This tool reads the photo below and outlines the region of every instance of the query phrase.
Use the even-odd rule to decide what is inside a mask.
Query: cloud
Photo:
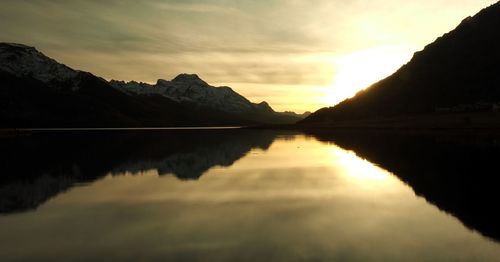
[[[338,69],[327,59],[379,46],[401,46],[407,50],[418,50],[442,34],[452,29],[465,17],[471,15],[496,0],[458,0],[414,1],[383,0],[149,0],[2,0],[0,11],[0,41],[17,42],[35,46],[42,51],[64,63],[109,78],[153,82],[158,78],[168,78],[183,72],[194,72],[206,77],[209,82],[286,85],[294,84],[299,88],[306,86],[328,85]]]
[[[235,8],[225,6],[221,6],[204,3],[191,3],[181,2],[177,3],[173,2],[158,2],[154,5],[161,10],[178,12],[201,13],[218,13],[226,15],[236,16],[240,16],[246,14]]]

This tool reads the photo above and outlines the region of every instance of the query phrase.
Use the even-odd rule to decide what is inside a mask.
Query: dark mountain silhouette
[[[498,71],[500,67],[500,35],[497,30],[500,26],[500,3],[496,3],[472,17],[468,17],[454,30],[444,35],[415,54],[409,63],[400,68],[396,73],[337,105],[330,108],[323,108],[299,123],[304,125],[357,126],[384,126],[395,127],[399,125],[410,126],[446,127],[465,126],[489,127],[493,125],[500,127],[499,116],[492,112],[500,108],[500,75]]]
[[[299,120],[301,116],[278,113],[265,103],[254,104],[228,87],[212,87],[195,75],[181,74],[172,81],[158,80],[157,86],[133,82],[127,83],[115,81],[109,82],[90,73],[74,70],[44,55],[34,48],[18,44],[0,43],[0,127],[12,128],[27,127],[133,127],[156,126],[214,126],[245,125],[263,123],[292,123]],[[136,86],[141,86],[143,90],[139,90]]]
[[[340,131],[317,131],[311,134],[318,139],[324,142],[333,143],[345,149],[354,151],[359,157],[364,158],[391,172],[412,187],[416,194],[423,197],[429,202],[460,219],[466,226],[500,242],[500,213],[497,207],[500,194],[498,187],[500,179],[497,175],[497,162],[500,157],[500,135],[494,132],[490,133],[434,132],[422,133],[417,132],[363,131]]]
[[[0,167],[2,171],[0,178],[0,213],[22,212],[34,209],[49,199],[79,184],[93,182],[109,174],[118,175],[126,172],[136,174],[142,171],[155,170],[161,175],[173,175],[182,180],[196,180],[213,166],[230,166],[253,149],[267,150],[275,139],[277,133],[270,131],[237,130],[177,131],[151,131],[63,132],[38,133],[31,136],[5,139],[0,144]]]

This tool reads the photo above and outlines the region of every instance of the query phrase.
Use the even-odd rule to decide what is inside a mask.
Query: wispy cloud
[[[173,2],[158,2],[154,4],[154,5],[161,10],[179,12],[203,13],[220,13],[220,14],[236,16],[245,15],[245,13],[237,9],[232,7],[215,5],[207,3],[193,3],[177,2],[179,3]]]
[[[63,62],[80,69],[91,71],[108,78],[129,79],[152,82],[159,78],[168,78],[182,72],[195,72],[207,78],[209,82],[269,85],[296,85],[298,89],[305,86],[328,85],[337,71],[335,65],[324,58],[339,56],[369,48],[388,45],[417,50],[452,28],[463,18],[496,1],[492,0],[446,0],[424,1],[375,0],[174,0],[2,0],[0,11],[0,41],[19,42],[34,46]]]

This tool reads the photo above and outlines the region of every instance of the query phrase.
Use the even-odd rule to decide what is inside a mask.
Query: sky
[[[268,101],[275,110],[304,112],[335,104],[389,75],[411,59],[412,55],[443,34],[452,30],[465,18],[496,2],[495,0],[240,0],[2,0],[0,11],[0,41],[21,43],[32,46],[60,62],[79,70],[89,71],[106,79],[131,80],[153,83],[158,79],[171,79],[181,73],[195,73],[212,85],[230,87],[254,102]]]

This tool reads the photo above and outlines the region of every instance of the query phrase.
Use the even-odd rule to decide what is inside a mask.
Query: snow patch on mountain
[[[61,83],[70,84],[73,90],[77,89],[78,85],[75,79],[78,75],[79,71],[74,70],[46,56],[37,50],[35,48],[19,44],[7,43],[0,43],[0,70],[8,72],[18,77],[30,77],[54,87],[60,86]]]
[[[232,113],[257,112],[275,113],[267,103],[258,105],[251,102],[227,86],[219,87],[215,87],[210,85],[201,79],[195,74],[181,74],[170,81],[159,79],[155,85],[151,85],[146,83],[139,83],[134,81],[128,82],[114,80],[110,81],[111,86],[123,92],[130,94],[153,95],[161,95],[178,102],[187,102],[194,103],[200,106],[212,108]]]

